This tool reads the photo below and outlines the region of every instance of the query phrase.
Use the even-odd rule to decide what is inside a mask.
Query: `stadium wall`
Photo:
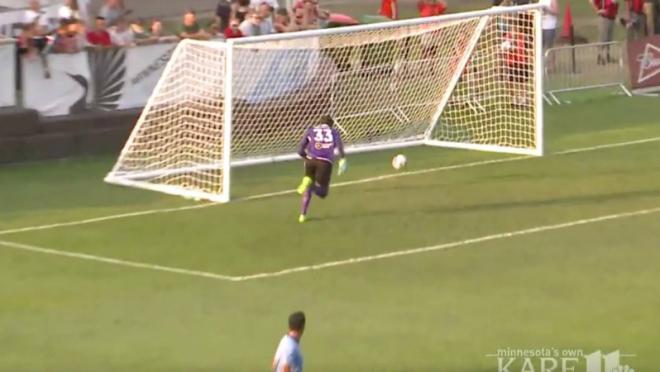
[[[10,108],[0,110],[0,164],[86,156],[113,155],[119,152],[126,141],[138,117],[140,110],[130,110],[107,112],[90,112],[78,115],[65,116],[53,118],[40,117],[37,111],[24,109]]]

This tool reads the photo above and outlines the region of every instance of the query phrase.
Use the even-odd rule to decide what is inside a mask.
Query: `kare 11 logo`
[[[508,348],[504,349],[498,349],[496,353],[485,356],[497,359],[497,372],[635,372],[635,369],[623,361],[636,355],[623,353],[618,350],[613,352],[605,353],[600,350],[586,354],[582,349],[558,349],[554,348],[536,349],[517,349]]]

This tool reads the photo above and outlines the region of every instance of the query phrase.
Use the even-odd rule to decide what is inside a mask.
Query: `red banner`
[[[660,35],[628,42],[628,59],[631,82],[632,89],[644,89],[657,87],[660,90]]]

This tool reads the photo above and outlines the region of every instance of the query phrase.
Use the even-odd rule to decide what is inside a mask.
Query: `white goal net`
[[[366,151],[421,144],[534,155],[542,155],[542,119],[540,6],[531,5],[380,24],[238,39],[221,42],[182,41],[177,48],[114,168],[105,179],[109,182],[190,197],[224,202],[229,200],[231,166],[254,164],[295,158],[296,147],[304,131],[324,114],[331,114],[335,119],[349,152]]]

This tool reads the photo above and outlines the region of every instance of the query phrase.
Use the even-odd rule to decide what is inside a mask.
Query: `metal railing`
[[[551,48],[545,52],[544,81],[544,99],[549,104],[561,104],[565,102],[559,99],[560,93],[590,89],[613,87],[630,96],[631,92],[626,88],[627,68],[625,61],[624,42],[610,42],[608,43],[595,43]],[[12,106],[16,104],[15,82],[14,78],[16,69],[14,56],[15,40],[0,38],[0,55],[3,59],[2,64],[9,67],[0,72],[0,106]]]
[[[563,92],[610,87],[619,87],[626,95],[631,96],[630,92],[626,87],[625,79],[627,75],[624,54],[624,44],[620,42],[608,42],[606,43],[594,43],[560,47],[548,49],[545,54],[544,87],[546,102],[550,104],[561,104],[562,102],[557,95]]]

